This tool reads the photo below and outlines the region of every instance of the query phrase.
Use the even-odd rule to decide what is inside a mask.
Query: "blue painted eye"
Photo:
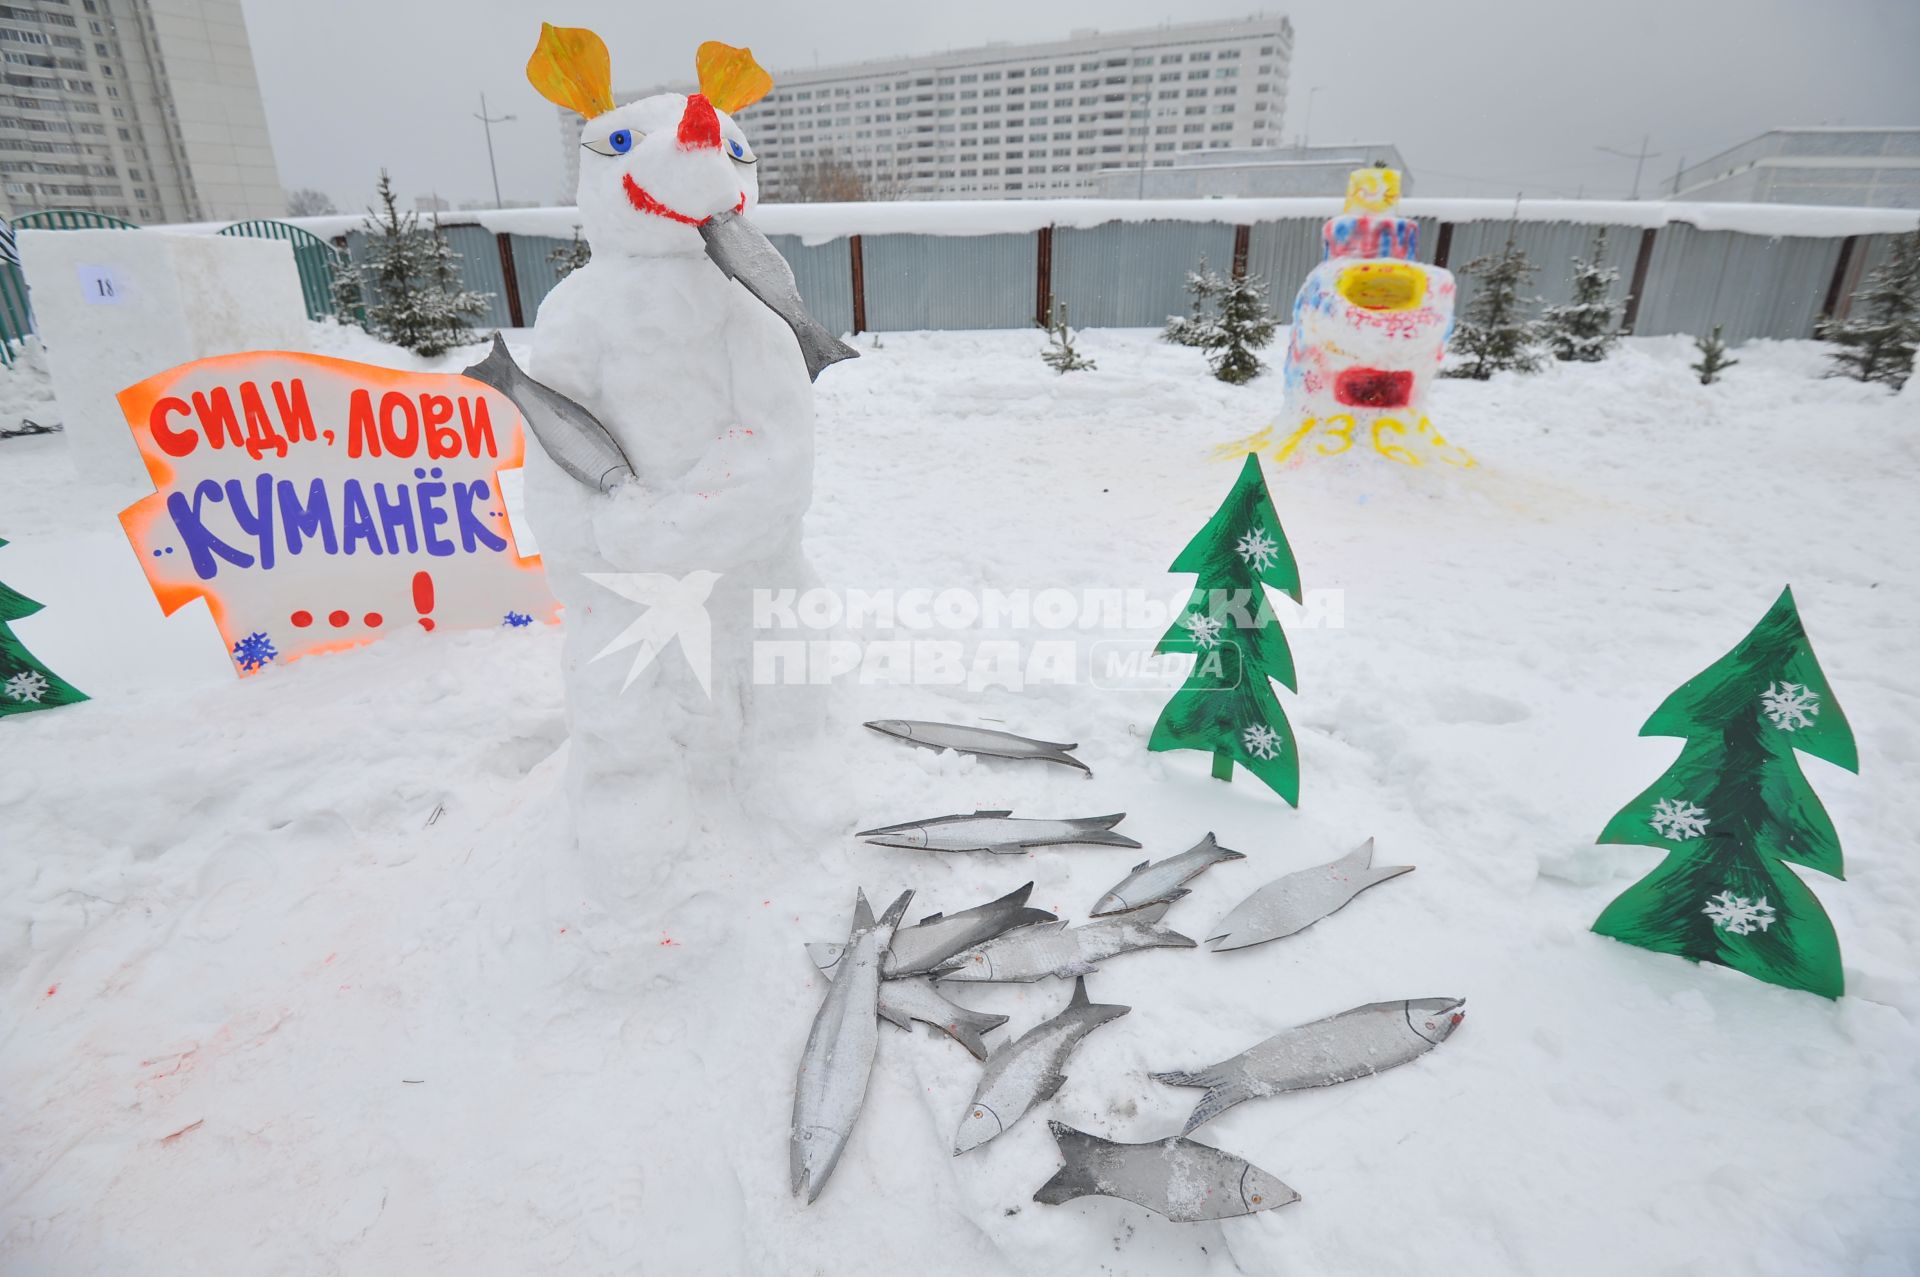
[[[625,154],[630,150],[633,140],[631,132],[625,128],[610,133],[608,140],[615,154]]]
[[[730,140],[729,147],[731,154],[736,158],[740,158],[744,156],[745,150],[741,142],[734,140]]]

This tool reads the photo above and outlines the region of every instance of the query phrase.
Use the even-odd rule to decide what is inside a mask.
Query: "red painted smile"
[[[630,204],[639,212],[663,217],[674,222],[697,227],[703,225],[708,219],[691,217],[674,210],[659,201],[633,180],[632,175],[623,175],[623,186]],[[744,211],[747,196],[743,190],[733,211],[739,213]]]

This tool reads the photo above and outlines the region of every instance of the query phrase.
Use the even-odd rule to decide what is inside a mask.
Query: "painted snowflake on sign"
[[[1747,935],[1757,930],[1764,932],[1775,919],[1775,911],[1763,895],[1756,901],[1724,891],[1717,896],[1709,898],[1702,912],[1709,916],[1716,927],[1734,935]]]
[[[502,624],[507,627],[522,628],[530,626],[533,620],[531,615],[510,610],[505,616]]]
[[[16,674],[8,679],[0,689],[11,700],[21,703],[40,703],[50,688],[48,680],[36,671],[26,671]]]
[[[1195,612],[1187,616],[1182,623],[1188,631],[1194,643],[1203,650],[1209,650],[1218,645],[1223,623],[1218,619]]]
[[[1281,739],[1274,730],[1263,724],[1256,724],[1245,728],[1242,737],[1242,744],[1248,753],[1263,760],[1269,760],[1277,756],[1281,750]]]
[[[1710,822],[1703,809],[1684,800],[1674,799],[1661,799],[1656,802],[1654,813],[1649,823],[1663,836],[1680,842],[1702,836]]]
[[[1775,727],[1788,732],[1812,725],[1813,719],[1819,712],[1819,695],[1804,685],[1781,681],[1771,684],[1761,697],[1762,710]]]
[[[276,659],[278,653],[268,635],[263,632],[253,632],[233,646],[232,653],[233,657],[243,670],[254,671]]]
[[[1255,529],[1241,536],[1235,546],[1235,550],[1242,560],[1259,570],[1264,570],[1277,560],[1278,544],[1263,529]]]

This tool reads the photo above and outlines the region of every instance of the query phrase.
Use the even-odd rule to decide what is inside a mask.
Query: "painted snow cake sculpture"
[[[1447,442],[1432,426],[1425,409],[1426,392],[1442,360],[1453,321],[1455,282],[1449,271],[1416,261],[1417,223],[1392,212],[1399,199],[1400,173],[1389,168],[1366,168],[1351,174],[1345,210],[1322,227],[1327,258],[1308,275],[1295,300],[1285,374],[1287,435],[1271,454],[1274,461],[1366,451],[1412,467],[1436,462],[1463,468],[1475,464],[1469,453]]]
[[[566,607],[565,677],[570,734],[567,781],[577,840],[605,897],[650,897],[689,861],[685,854],[754,802],[766,786],[740,782],[817,720],[818,701],[801,688],[755,689],[751,600],[756,589],[805,589],[814,579],[801,548],[801,522],[813,496],[814,428],[810,373],[852,353],[807,316],[784,261],[744,215],[757,203],[756,153],[733,115],[764,96],[773,82],[745,50],[709,41],[696,57],[701,92],[614,103],[607,46],[592,31],[544,26],[526,73],[544,97],[585,117],[577,201],[592,256],[542,301],[528,370],[513,369],[503,347],[470,374],[515,386],[543,448],[527,456],[526,496],[553,592]]]

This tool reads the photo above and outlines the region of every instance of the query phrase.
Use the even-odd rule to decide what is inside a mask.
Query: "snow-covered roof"
[[[1284,198],[949,200],[762,205],[751,218],[765,233],[799,235],[806,243],[823,243],[852,234],[906,233],[959,236],[1031,232],[1047,226],[1085,228],[1107,223],[1163,220],[1240,224],[1299,218],[1324,219],[1342,210],[1342,199],[1332,196]],[[1920,227],[1920,215],[1910,210],[1760,204],[1611,200],[1521,200],[1408,197],[1400,206],[1403,215],[1458,222],[1521,220],[1646,228],[1679,222],[1705,230],[1729,230],[1761,235],[1821,237],[1900,232]],[[577,209],[570,207],[461,211],[440,214],[442,225],[476,224],[494,232],[569,238],[580,219]],[[360,213],[284,219],[329,239],[362,225]],[[174,225],[176,231],[213,233],[229,222]]]

